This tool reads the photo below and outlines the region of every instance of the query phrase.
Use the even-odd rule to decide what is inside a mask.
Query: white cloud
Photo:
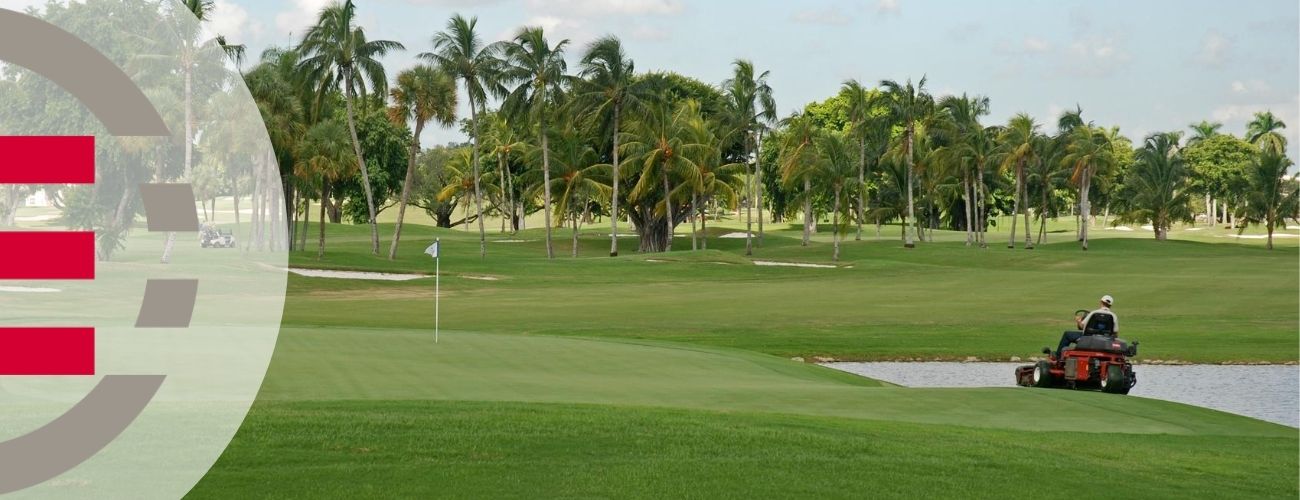
[[[680,0],[527,0],[527,4],[530,9],[550,12],[569,13],[583,15],[673,15],[681,13],[684,9],[684,3]]]
[[[335,0],[292,0],[293,4],[291,8],[276,15],[275,20],[276,26],[281,34],[292,33],[296,35],[300,34],[309,26],[315,22],[321,10],[331,4]]]
[[[248,12],[242,6],[232,3],[228,0],[216,0],[205,30],[212,36],[223,35],[233,43],[241,43],[248,36],[259,36],[262,29],[261,23],[257,21],[250,21]]]
[[[1230,88],[1234,94],[1266,94],[1271,92],[1272,88],[1268,83],[1260,80],[1249,80],[1245,81],[1237,80],[1230,83]]]
[[[842,25],[847,24],[851,21],[850,17],[838,8],[834,7],[823,9],[808,9],[798,11],[791,15],[791,20],[797,23],[804,24],[829,25]]]
[[[877,13],[883,15],[897,15],[901,13],[901,8],[899,0],[878,0],[876,7]]]
[[[1067,57],[1062,61],[1064,65],[1062,72],[1069,75],[1085,77],[1106,77],[1112,75],[1131,60],[1130,54],[1121,46],[1118,38],[1111,36],[1088,35],[1077,39],[1068,46],[1066,52]]]
[[[1216,67],[1222,66],[1230,57],[1233,46],[1232,40],[1215,31],[1209,31],[1202,40],[1200,49],[1195,58],[1196,61],[1207,66]]]
[[[1022,46],[1025,51],[1033,53],[1044,53],[1050,51],[1052,47],[1049,42],[1041,38],[1030,36],[1023,39]]]
[[[663,41],[669,39],[670,35],[668,31],[648,25],[642,25],[634,29],[630,34],[630,38],[637,40],[648,41]]]

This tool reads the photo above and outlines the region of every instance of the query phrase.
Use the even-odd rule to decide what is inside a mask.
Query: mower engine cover
[[[1123,339],[1102,335],[1089,335],[1080,338],[1076,343],[1076,349],[1083,350],[1121,354],[1125,354],[1129,352],[1129,343]]]

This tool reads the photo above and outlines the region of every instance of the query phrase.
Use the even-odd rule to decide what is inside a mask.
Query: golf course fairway
[[[1099,393],[1020,388],[916,389],[897,387],[791,359],[797,355],[856,359],[1028,357],[1058,337],[1071,312],[1102,292],[1115,295],[1125,330],[1143,342],[1143,357],[1203,361],[1296,361],[1295,249],[1267,252],[1255,245],[1100,238],[1086,255],[1070,244],[1043,245],[1033,252],[965,249],[960,242],[928,244],[906,254],[888,239],[844,243],[844,259],[831,269],[755,266],[743,256],[743,241],[710,239],[710,251],[596,258],[607,238],[583,236],[584,258],[547,261],[534,230],[513,237],[526,243],[491,243],[486,261],[477,257],[477,235],[416,226],[411,240],[443,239],[442,334],[434,343],[432,279],[388,282],[291,276],[284,326],[259,399],[224,456],[191,493],[191,498],[297,498],[566,497],[599,498],[908,497],[921,490],[938,497],[1058,497],[1069,491],[1104,497],[1296,497],[1299,442],[1294,428],[1176,403]],[[294,253],[294,266],[375,271],[430,272],[432,263],[411,243],[394,262],[367,255],[365,228],[331,225],[325,260]],[[800,248],[798,241],[772,231],[756,259],[829,264],[824,241]]]

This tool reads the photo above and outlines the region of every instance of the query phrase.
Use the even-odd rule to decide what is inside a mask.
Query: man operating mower
[[[1076,342],[1087,333],[1102,333],[1112,336],[1118,335],[1118,318],[1111,308],[1113,304],[1113,297],[1104,294],[1099,301],[1100,307],[1084,315],[1076,316],[1077,331],[1068,331],[1064,332],[1055,355],[1059,358],[1062,351],[1071,344]]]

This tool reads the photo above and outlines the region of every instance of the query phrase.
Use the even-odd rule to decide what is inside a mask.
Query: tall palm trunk
[[[367,204],[369,225],[371,234],[371,250],[373,255],[379,255],[379,239],[377,229],[375,207],[371,185],[369,180],[368,169],[364,160],[362,149],[360,145],[355,123],[355,115],[353,103],[354,95],[352,69],[345,69],[345,77],[347,89],[345,100],[349,131],[362,177],[363,188]]]
[[[976,223],[979,229],[978,235],[979,244],[981,248],[987,248],[987,208],[987,187],[984,182],[983,165],[981,164],[977,170],[977,183],[978,195],[977,218]]]
[[[414,176],[417,155],[420,150],[420,135],[424,126],[423,120],[417,120],[409,152],[408,165],[399,202],[399,206],[393,239],[390,245],[390,251],[388,257],[390,261],[394,260],[398,247],[406,209]]]
[[[707,223],[708,217],[706,212],[702,218],[701,216],[701,248],[707,251]],[[704,197],[704,205],[707,211],[708,201],[709,203],[708,197]]]
[[[323,259],[325,248],[325,225],[326,219],[325,210],[325,204],[323,201],[320,206],[319,229],[318,251],[317,260]],[[322,180],[322,184],[321,197],[322,201],[328,199],[329,191],[329,186],[328,181]]]
[[[476,211],[480,240],[480,258],[486,258],[485,222],[483,217],[480,167],[479,154],[480,156],[479,143],[479,130],[477,127],[477,111],[474,100],[472,97],[468,100],[471,108],[471,120],[470,124],[473,134],[473,148],[472,157],[473,165],[472,169],[473,175],[474,192]]]
[[[838,263],[840,254],[840,228],[838,222],[839,211],[840,207],[841,187],[836,187],[833,213],[832,219],[833,229],[833,261]]]
[[[580,221],[578,212],[574,211],[573,215],[572,226],[571,258],[575,258],[578,257],[579,240],[579,228]]]
[[[619,159],[620,155],[619,148],[620,114],[621,106],[616,103],[613,110],[612,165],[612,197],[610,218],[611,222],[611,242],[610,257],[618,257],[618,222],[620,167]]]
[[[1015,248],[1015,242],[1017,226],[1017,222],[1021,208],[1021,204],[1022,168],[1018,162],[1016,169],[1015,184],[1015,191],[1011,221],[1008,248]]]
[[[764,227],[763,200],[762,169],[761,163],[762,143],[762,132],[756,133],[755,146],[755,164],[756,176],[755,185],[758,222],[758,245],[761,247],[763,243],[765,234]]]
[[[664,252],[670,252],[672,243],[674,226],[673,221],[674,217],[673,208],[671,201],[671,189],[666,164],[661,165],[661,174],[664,191],[665,201],[665,239]]]
[[[502,154],[497,154],[499,172],[502,172],[503,189],[506,193],[507,205],[509,207],[508,220],[508,227],[512,235],[517,229],[517,224],[516,217],[517,213],[513,190],[513,181],[509,171],[507,162]]]
[[[689,216],[691,223],[691,235],[692,251],[699,250],[698,245],[697,202],[698,194],[692,193],[690,202],[689,203]]]
[[[1028,197],[1027,186],[1025,180],[1025,173],[1023,169],[1019,171],[1021,195],[1024,200],[1022,206],[1025,223],[1025,249],[1033,249],[1032,233],[1030,225],[1029,202]]]
[[[1090,167],[1085,167],[1081,181],[1080,205],[1080,209],[1082,220],[1080,227],[1080,238],[1082,250],[1088,250],[1089,227],[1089,222],[1091,214],[1090,193],[1091,172]]]
[[[973,244],[974,236],[974,229],[972,225],[973,218],[974,203],[971,182],[971,172],[967,169],[963,169],[963,206],[965,214],[966,224],[966,239],[965,246],[969,247]]]
[[[913,237],[914,229],[908,225],[915,225],[915,218],[913,192],[913,171],[914,167],[913,160],[913,152],[912,135],[914,132],[913,125],[909,124],[906,132],[905,143],[907,190],[908,209],[904,223],[906,237],[904,246],[907,248],[915,248],[915,243]]]
[[[856,232],[855,241],[861,241],[862,235],[863,220],[865,216],[865,206],[864,202],[865,192],[865,157],[866,151],[865,146],[865,139],[860,139],[860,156],[858,174],[858,186],[856,228]]]
[[[804,218],[802,246],[808,246],[812,232],[812,227],[815,222],[812,212],[812,194],[811,178],[810,174],[804,174]]]
[[[187,49],[182,57],[184,82],[184,93],[183,97],[184,103],[184,177],[187,182],[192,182],[193,134],[192,87],[191,52]],[[176,237],[175,232],[167,232],[163,252],[159,261],[163,264],[169,264]],[[164,181],[159,177],[158,182]]]
[[[552,241],[551,198],[549,159],[549,145],[545,119],[540,122],[540,129],[542,149],[543,169],[544,213],[544,221],[546,228],[546,248],[548,260],[554,258],[554,252]]]
[[[757,155],[755,155],[755,161],[752,175],[748,176],[747,182],[746,203],[746,256],[752,256],[753,244],[753,214],[759,188],[757,184],[758,173],[760,169]],[[747,159],[750,153],[748,133],[745,140],[746,149],[745,154]]]

